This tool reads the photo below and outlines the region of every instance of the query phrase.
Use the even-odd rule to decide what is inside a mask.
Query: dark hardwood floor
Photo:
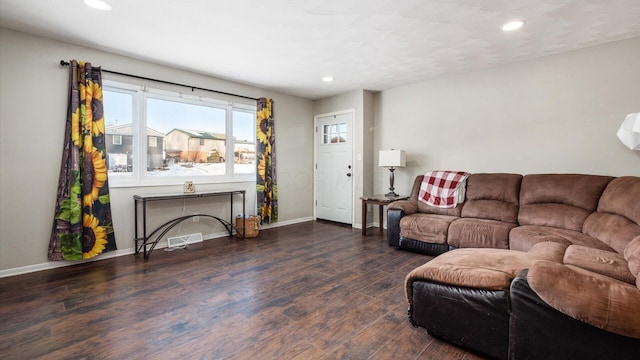
[[[407,318],[403,286],[404,277],[413,268],[427,261],[429,257],[390,248],[377,229],[371,229],[365,238],[357,229],[325,222],[308,222],[261,231],[259,238],[243,240],[230,237],[206,241],[183,250],[168,252],[156,249],[147,263],[132,255],[0,279],[0,359],[370,359],[482,359],[476,355],[429,336],[423,329],[412,327]]]

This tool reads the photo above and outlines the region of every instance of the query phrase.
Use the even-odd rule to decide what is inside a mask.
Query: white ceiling
[[[309,98],[315,99],[359,89],[383,90],[446,74],[492,67],[633,37],[640,36],[640,0],[308,0],[107,0],[114,8],[108,13],[89,8],[80,0],[0,0],[0,26],[57,39],[178,68]],[[499,27],[509,19],[524,19],[527,23],[520,31],[503,33]],[[319,79],[327,75],[335,76],[335,82],[325,84]],[[106,69],[124,72],[128,69],[115,69],[106,64],[98,64]]]

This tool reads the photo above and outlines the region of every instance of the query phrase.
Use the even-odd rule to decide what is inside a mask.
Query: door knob
[[[352,174],[351,173],[347,173],[347,176],[350,177],[351,177]]]

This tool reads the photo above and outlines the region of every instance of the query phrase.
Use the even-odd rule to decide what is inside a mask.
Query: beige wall
[[[408,193],[415,176],[431,170],[462,170],[470,172],[495,172],[528,173],[567,172],[613,175],[640,175],[640,151],[630,151],[616,138],[616,132],[627,113],[640,112],[640,37],[628,40],[486,70],[444,77],[384,91],[376,95],[375,149],[400,148],[407,151],[407,167],[396,171],[396,192]],[[388,172],[376,171],[374,187],[380,193],[388,187]]]
[[[61,59],[80,59],[107,69],[254,97],[266,96],[274,98],[279,195],[279,225],[312,219],[312,213],[313,101],[150,63],[70,44],[0,28],[0,275],[49,267],[46,256],[53,215],[61,157],[66,111],[68,69],[61,69],[58,64]],[[120,253],[126,253],[133,248],[133,206],[132,195],[145,193],[182,192],[182,185],[171,186],[136,188],[111,188],[111,198],[116,240]],[[183,201],[172,203],[158,204],[149,210],[153,225],[182,214],[211,211],[210,204],[205,202],[188,203],[183,211]],[[239,188],[247,190],[247,213],[255,213],[255,186],[253,182],[199,185],[198,190]],[[213,236],[224,231],[221,227],[212,227],[204,221],[200,223],[184,223],[180,233],[202,232]],[[230,209],[222,200],[214,204],[214,215],[228,217]],[[186,89],[160,85],[153,83],[154,87],[184,91]],[[124,79],[105,74],[105,79],[120,80]],[[234,212],[240,213],[239,199],[234,206]]]
[[[374,163],[374,132],[375,110],[375,94],[370,91],[363,91],[363,122],[362,126],[363,138],[362,148],[363,158],[363,195],[369,195],[374,194],[373,181],[374,168],[377,167],[377,163]]]
[[[313,115],[355,109],[355,157],[362,156],[354,167],[356,184],[354,226],[360,227],[359,195],[387,192],[389,171],[376,166],[378,149],[403,148],[408,154],[407,168],[396,170],[396,192],[407,193],[415,176],[432,169],[459,169],[471,172],[508,172],[519,173],[568,172],[640,176],[640,152],[627,150],[614,135],[626,114],[640,111],[638,88],[640,81],[640,38],[628,40],[487,70],[443,77],[377,93],[360,90],[321,100],[313,101],[197,74],[5,29],[0,29],[0,275],[47,267],[46,252],[51,225],[60,163],[66,106],[68,72],[57,65],[60,59],[77,58],[110,69],[256,97],[265,96],[275,98],[280,225],[310,219],[313,214]],[[183,190],[181,186],[140,188],[116,188],[112,190],[112,205],[118,248],[127,250],[133,248],[133,194]],[[183,211],[181,202],[158,205],[149,211],[157,223],[179,215]],[[249,208],[254,209],[255,201],[253,182],[233,184],[247,191]],[[188,223],[180,230],[184,233],[213,231],[209,225]],[[209,210],[207,202],[187,205],[186,213]],[[229,188],[230,184],[211,184],[198,187],[203,190]],[[218,214],[227,216],[229,208],[220,202]]]

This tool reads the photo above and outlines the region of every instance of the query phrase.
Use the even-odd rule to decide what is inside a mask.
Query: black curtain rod
[[[256,98],[215,90],[193,86],[179,83],[172,82],[151,78],[130,74],[114,71],[103,69],[100,70],[103,72],[118,75],[140,79],[145,80],[157,82],[170,85],[174,85],[183,87],[190,88],[192,92],[197,89],[216,93],[226,95],[243,98],[252,100],[257,101],[258,99]],[[60,63],[61,66],[68,66],[71,64],[65,60],[61,60]]]

